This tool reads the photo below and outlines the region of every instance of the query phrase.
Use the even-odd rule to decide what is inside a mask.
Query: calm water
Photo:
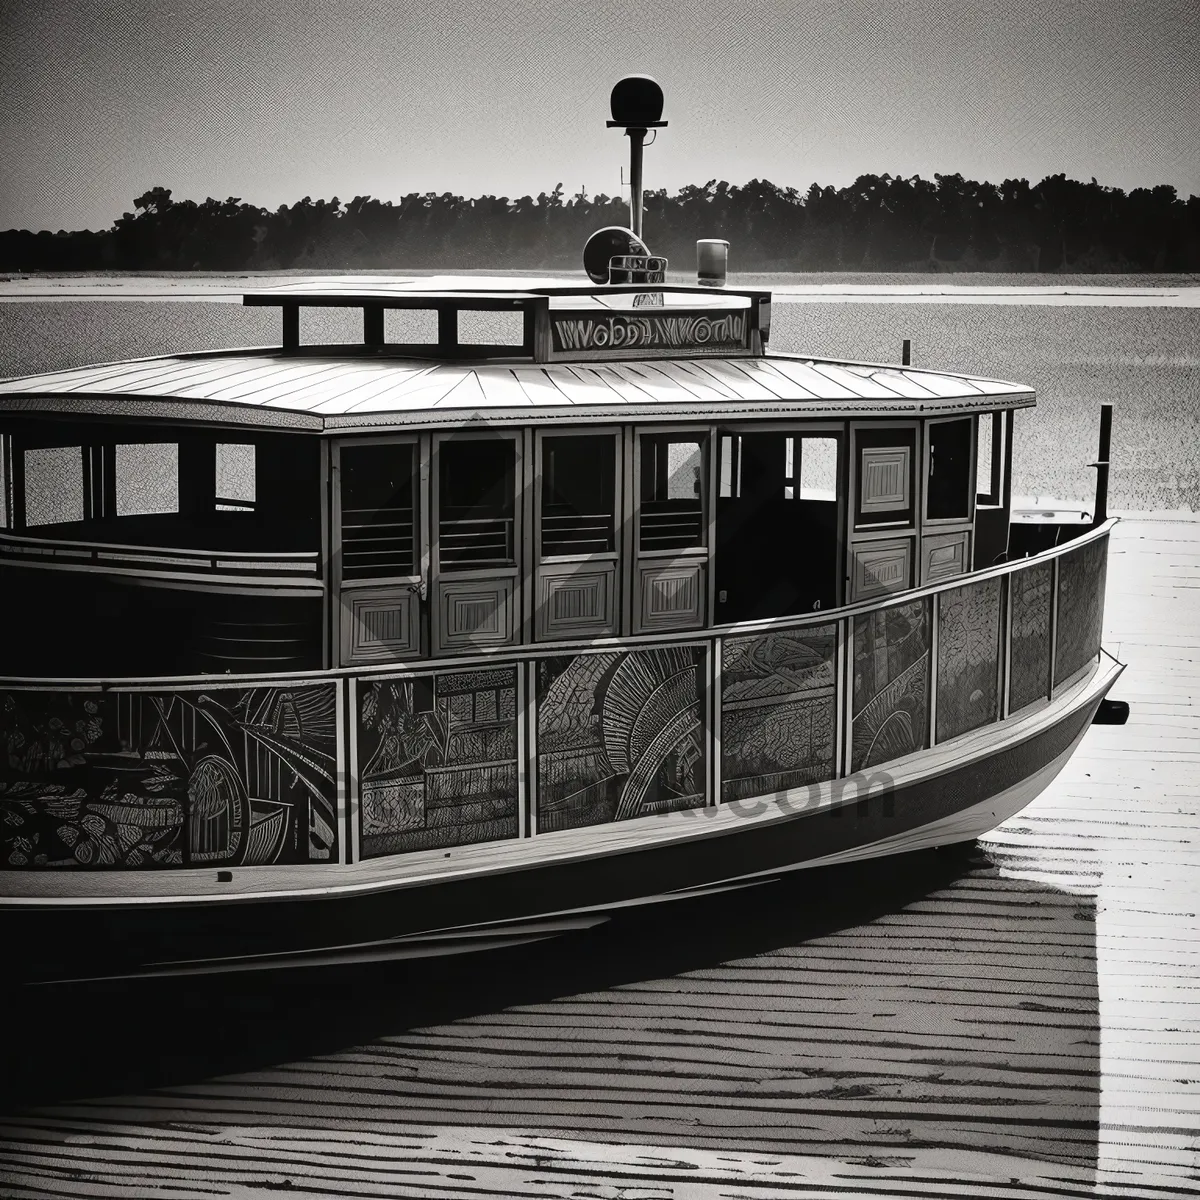
[[[1018,414],[1013,483],[1017,492],[1091,500],[1095,474],[1085,466],[1095,458],[1100,403],[1115,404],[1110,502],[1111,510],[1200,509],[1200,308],[1105,302],[1063,305],[1042,303],[942,303],[891,296],[886,299],[779,301],[774,307],[772,349],[868,361],[899,361],[902,339],[912,339],[914,364],[1029,383],[1039,393],[1037,411]],[[273,344],[278,342],[278,315],[272,311],[197,300],[125,301],[114,297],[146,289],[146,279],[103,279],[111,299],[0,302],[0,377],[174,351]],[[753,281],[776,285],[888,285],[1016,287],[1195,287],[1196,277],[1096,276],[811,276],[767,276]],[[302,335],[306,341],[360,338],[357,313],[310,314]],[[227,282],[232,289],[261,286],[267,279],[176,278],[155,282],[166,291]],[[71,283],[51,280],[45,286],[69,295]],[[0,289],[2,301],[16,283]]]

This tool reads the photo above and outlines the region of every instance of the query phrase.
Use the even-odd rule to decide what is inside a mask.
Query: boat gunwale
[[[29,887],[25,895],[0,895],[0,911],[121,911],[271,903],[312,902],[375,896],[415,888],[507,876],[526,871],[681,846],[726,837],[739,830],[761,829],[844,810],[883,793],[870,791],[873,780],[886,775],[891,790],[918,787],[1052,732],[1090,705],[1096,705],[1125,671],[1124,664],[1100,654],[1049,696],[1008,717],[877,766],[801,786],[794,791],[829,791],[832,801],[787,811],[787,798],[775,793],[600,825],[455,847],[386,855],[347,862],[232,868],[234,874],[262,880],[266,871],[283,875],[280,888],[250,891],[131,894],[130,880],[134,888],[184,880],[197,886],[207,884],[206,872],[190,868],[144,872],[33,872],[0,870],[5,886]],[[113,894],[38,895],[39,888],[70,880],[84,881],[94,889],[101,881],[114,889]],[[801,869],[810,864],[803,860],[788,869]],[[747,815],[746,806],[763,806]]]

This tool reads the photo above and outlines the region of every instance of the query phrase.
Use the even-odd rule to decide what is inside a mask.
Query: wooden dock
[[[1129,666],[1116,691],[1133,709],[1126,727],[1093,726],[1068,769],[1041,799],[973,849],[801,874],[793,881],[634,914],[597,930],[522,950],[452,961],[253,979],[23,995],[4,1019],[6,1115],[0,1122],[0,1195],[19,1197],[240,1197],[288,1194],[364,1197],[585,1197],[592,1200],[862,1196],[1173,1197],[1200,1193],[1200,522],[1136,517],[1117,526],[1110,555],[1106,645]]]

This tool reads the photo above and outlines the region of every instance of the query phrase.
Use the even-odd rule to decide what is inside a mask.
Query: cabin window
[[[1001,412],[979,415],[977,430],[977,456],[976,481],[977,503],[982,505],[997,506],[1002,503],[1002,473],[1004,442],[1004,432]]]
[[[439,563],[441,567],[490,567],[515,564],[514,530],[516,443],[509,439],[463,439],[442,442],[438,447]]]
[[[217,511],[254,512],[257,501],[256,448],[253,444],[230,443],[217,443],[215,449],[215,495],[214,506]]]
[[[704,441],[700,435],[644,435],[641,440],[640,551],[671,551],[700,546],[704,543],[703,478],[704,462]]]
[[[720,440],[719,498],[731,498],[741,495],[741,437],[725,435]]]
[[[929,443],[926,503],[926,516],[928,520],[966,520],[970,515],[972,418],[932,422],[927,426]]]
[[[541,551],[543,557],[599,554],[613,552],[615,543],[615,470],[614,439],[609,435],[548,437],[542,442]]]
[[[179,445],[174,443],[155,442],[151,443],[117,443],[114,454],[114,469],[116,512],[118,517],[175,513],[179,512]]]
[[[412,344],[435,345],[438,341],[438,315],[435,309],[384,309],[384,341],[388,344]]]
[[[26,527],[81,522],[85,517],[84,453],[81,445],[27,449],[24,453],[24,513]]]
[[[334,306],[314,306],[304,305],[300,307],[301,344],[315,345],[363,344],[363,317],[361,308]]]
[[[340,452],[341,508],[341,574],[343,581],[413,575],[415,571],[415,444],[343,446]]]
[[[838,441],[836,437],[806,436],[795,440],[799,442],[799,460],[800,472],[797,497],[802,500],[836,502],[837,496]]]
[[[474,345],[523,347],[525,338],[523,311],[485,310],[462,309],[457,312],[457,338],[459,345]]]
[[[891,429],[875,430],[861,429],[856,432],[855,438],[858,458],[857,486],[855,490],[855,526],[860,527],[912,526],[914,520],[914,466],[916,442],[915,429]]]
[[[724,435],[720,441],[720,497],[737,499],[763,491],[764,484],[774,499],[837,501],[838,438],[831,436],[798,435],[767,433],[743,435]],[[747,468],[754,479],[742,481]]]

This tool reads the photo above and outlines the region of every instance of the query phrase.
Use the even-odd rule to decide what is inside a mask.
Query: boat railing
[[[342,580],[372,579],[383,576],[412,574],[415,544],[413,506],[394,505],[389,507],[357,510],[342,508],[340,569]]]
[[[0,868],[205,867],[340,862],[456,847],[781,795],[890,764],[1048,704],[1088,673],[1100,653],[1109,522],[1068,545],[1019,561],[839,610],[686,633],[509,648],[454,658],[314,673],[110,681],[0,680],[0,734],[8,753],[0,769]]]
[[[444,517],[439,522],[439,554],[442,565],[471,567],[509,565],[515,563],[514,522],[512,517],[486,518]]]
[[[285,576],[293,582],[320,578],[319,555],[317,551],[280,551],[157,546],[49,538],[4,532],[0,533],[0,559],[21,562],[56,559],[76,565],[95,564],[112,574],[124,571],[161,572],[177,576],[260,578],[267,574]]]
[[[541,524],[542,554],[549,556],[564,556],[610,552],[613,547],[613,535],[614,520],[612,511],[600,513],[556,513],[551,511],[543,513]]]

